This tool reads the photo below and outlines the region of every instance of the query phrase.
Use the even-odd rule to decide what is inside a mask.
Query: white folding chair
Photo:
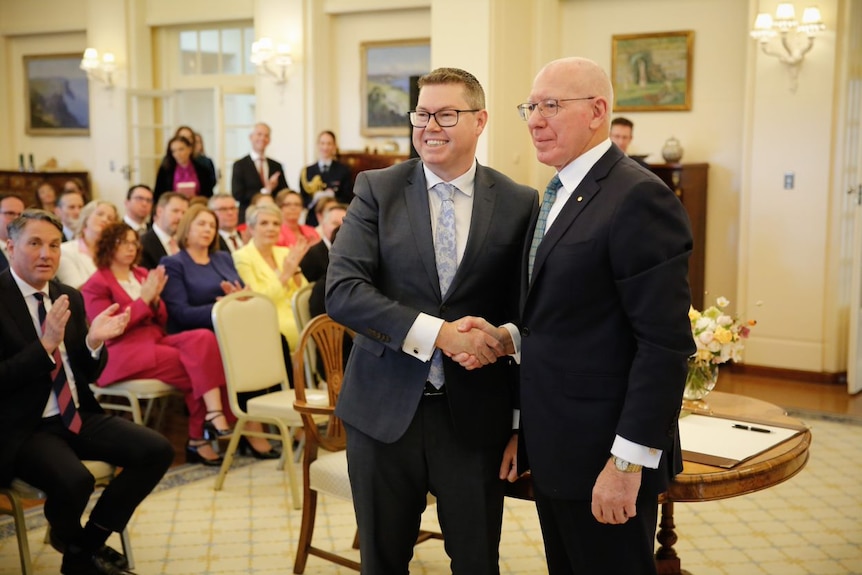
[[[151,416],[153,408],[156,402],[162,400],[162,405],[154,428],[159,429],[163,420],[164,401],[173,396],[182,397],[183,393],[176,388],[157,379],[133,379],[101,387],[95,384],[90,384],[91,389],[103,408],[107,410],[131,413],[134,422],[143,425],[147,425]],[[112,399],[121,399],[129,404],[117,403]],[[142,416],[141,402],[147,402]],[[106,401],[102,398],[111,398],[112,402]]]
[[[304,328],[312,318],[309,305],[310,298],[315,282],[311,282],[297,290],[291,301],[291,305],[296,325],[300,334]],[[307,348],[305,362],[305,369],[306,381],[314,383],[316,380],[317,364],[316,349],[313,342]]]
[[[290,454],[293,440],[293,430],[302,426],[301,416],[294,409],[295,393],[289,386],[289,381],[285,370],[276,307],[267,296],[253,292],[243,291],[226,296],[217,302],[212,311],[212,319],[224,366],[231,409],[238,419],[215,484],[216,491],[221,489],[237,448],[240,437],[249,436],[281,440],[283,447],[278,469],[287,468],[294,508],[299,509],[301,505],[299,478]],[[249,431],[244,428],[251,421],[274,425],[279,433]],[[261,392],[248,401],[245,410],[240,408],[237,393]],[[281,385],[281,391],[263,392],[276,385]]]

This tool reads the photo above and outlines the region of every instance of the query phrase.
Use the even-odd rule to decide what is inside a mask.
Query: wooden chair
[[[18,542],[20,562],[23,575],[33,575],[34,571],[30,557],[30,552],[24,513],[23,500],[46,500],[46,493],[22,480],[15,478],[9,487],[0,487],[0,495],[5,495],[10,502],[11,509],[7,510],[0,507],[0,514],[7,514],[13,517]],[[97,486],[104,487],[112,480],[115,474],[115,467],[105,462],[95,461],[84,461],[83,463],[93,475]],[[127,527],[121,534],[122,547],[129,564],[129,569],[134,569],[134,561],[128,529]],[[48,544],[50,536],[50,524],[47,529],[44,541]]]
[[[91,389],[103,408],[107,410],[131,413],[134,422],[143,425],[147,425],[150,419],[154,405],[158,400],[163,402],[173,396],[182,397],[182,391],[157,379],[134,379],[115,383],[105,387],[101,387],[95,384],[90,384]],[[164,410],[162,405],[155,425],[156,429],[160,428],[162,423]],[[141,402],[146,402],[146,408],[142,415]],[[114,399],[121,399],[123,403],[117,403]],[[106,402],[105,398],[112,398]]]
[[[284,365],[276,307],[267,296],[255,292],[241,291],[224,297],[215,304],[212,311],[213,324],[223,362],[227,385],[227,393],[232,411],[238,418],[214,487],[216,491],[221,489],[242,435],[281,440],[282,454],[277,468],[287,469],[294,508],[299,509],[302,503],[296,469],[290,456],[294,430],[302,425],[302,420],[294,407],[295,395],[289,384]],[[248,401],[245,410],[241,409],[237,395],[246,392],[261,392],[279,384],[282,390],[257,395]],[[245,425],[253,421],[275,426],[279,433],[247,431]]]
[[[353,502],[349,480],[346,455],[346,435],[342,421],[333,413],[343,381],[344,369],[343,348],[346,334],[353,338],[354,332],[332,320],[328,315],[319,315],[311,320],[301,333],[299,345],[293,353],[294,382],[296,395],[295,409],[301,414],[306,437],[302,459],[303,481],[303,507],[300,536],[294,566],[294,573],[303,574],[309,555],[314,555],[352,569],[360,570],[360,563],[311,545],[316,515],[318,493]],[[327,384],[325,396],[316,390],[309,394],[304,363],[306,359],[305,349],[314,342],[324,368],[324,377]],[[443,539],[439,533],[420,531],[417,543],[433,538]],[[429,493],[428,502],[433,505],[436,501]],[[358,533],[352,546],[358,549]]]

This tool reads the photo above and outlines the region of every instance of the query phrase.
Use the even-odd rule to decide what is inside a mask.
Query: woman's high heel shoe
[[[200,454],[199,449],[209,443],[205,441],[201,443],[192,443],[192,440],[188,440],[186,447],[186,463],[200,463],[206,466],[221,466],[223,461],[223,457],[219,455],[217,458],[213,459],[206,458]]]
[[[210,411],[206,413],[203,429],[203,435],[206,440],[229,439],[233,433],[233,429],[218,429],[213,422],[220,417],[225,418],[223,411]]]
[[[238,445],[238,449],[242,455],[252,455],[255,459],[266,460],[277,459],[281,457],[281,453],[274,448],[264,452],[258,451],[253,447],[246,437],[241,437]]]

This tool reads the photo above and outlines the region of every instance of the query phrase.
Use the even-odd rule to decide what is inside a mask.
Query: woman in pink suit
[[[216,339],[212,331],[205,329],[196,329],[166,336],[167,310],[159,295],[168,279],[162,266],[149,271],[136,265],[141,249],[136,232],[123,221],[104,228],[97,246],[95,259],[98,270],[81,288],[88,316],[90,320],[112,304],[118,303],[121,309],[131,308],[131,319],[124,334],[106,343],[109,349],[109,360],[97,383],[103,387],[124,380],[140,378],[159,379],[184,391],[189,414],[189,439],[186,451],[187,461],[220,466],[222,459],[207,440],[228,437],[231,432],[230,426],[235,419],[227,408],[228,403],[225,391],[226,382]]]

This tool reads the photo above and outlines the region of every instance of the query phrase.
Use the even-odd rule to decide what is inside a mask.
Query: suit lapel
[[[35,330],[33,320],[30,315],[24,298],[17,286],[9,270],[0,274],[0,292],[2,296],[0,303],[6,310],[7,315],[12,318],[19,331],[30,339],[38,339],[39,335]]]
[[[482,256],[486,246],[487,239],[490,229],[495,205],[496,197],[492,190],[494,183],[483,166],[477,165],[474,187],[472,213],[468,237],[464,254],[451,284],[449,293],[454,293],[455,288],[468,277],[475,261]]]
[[[409,176],[404,192],[408,221],[416,243],[418,255],[423,264],[435,294],[442,300],[442,296],[440,292],[430,220],[431,219],[427,188],[422,162],[417,162],[412,172]]]
[[[622,155],[613,145],[588,172],[584,178],[571,195],[543,239],[536,253],[532,278],[538,277],[541,269],[549,253],[565,234],[589,203],[598,195],[601,190],[600,182],[607,176],[611,168],[618,162]]]

